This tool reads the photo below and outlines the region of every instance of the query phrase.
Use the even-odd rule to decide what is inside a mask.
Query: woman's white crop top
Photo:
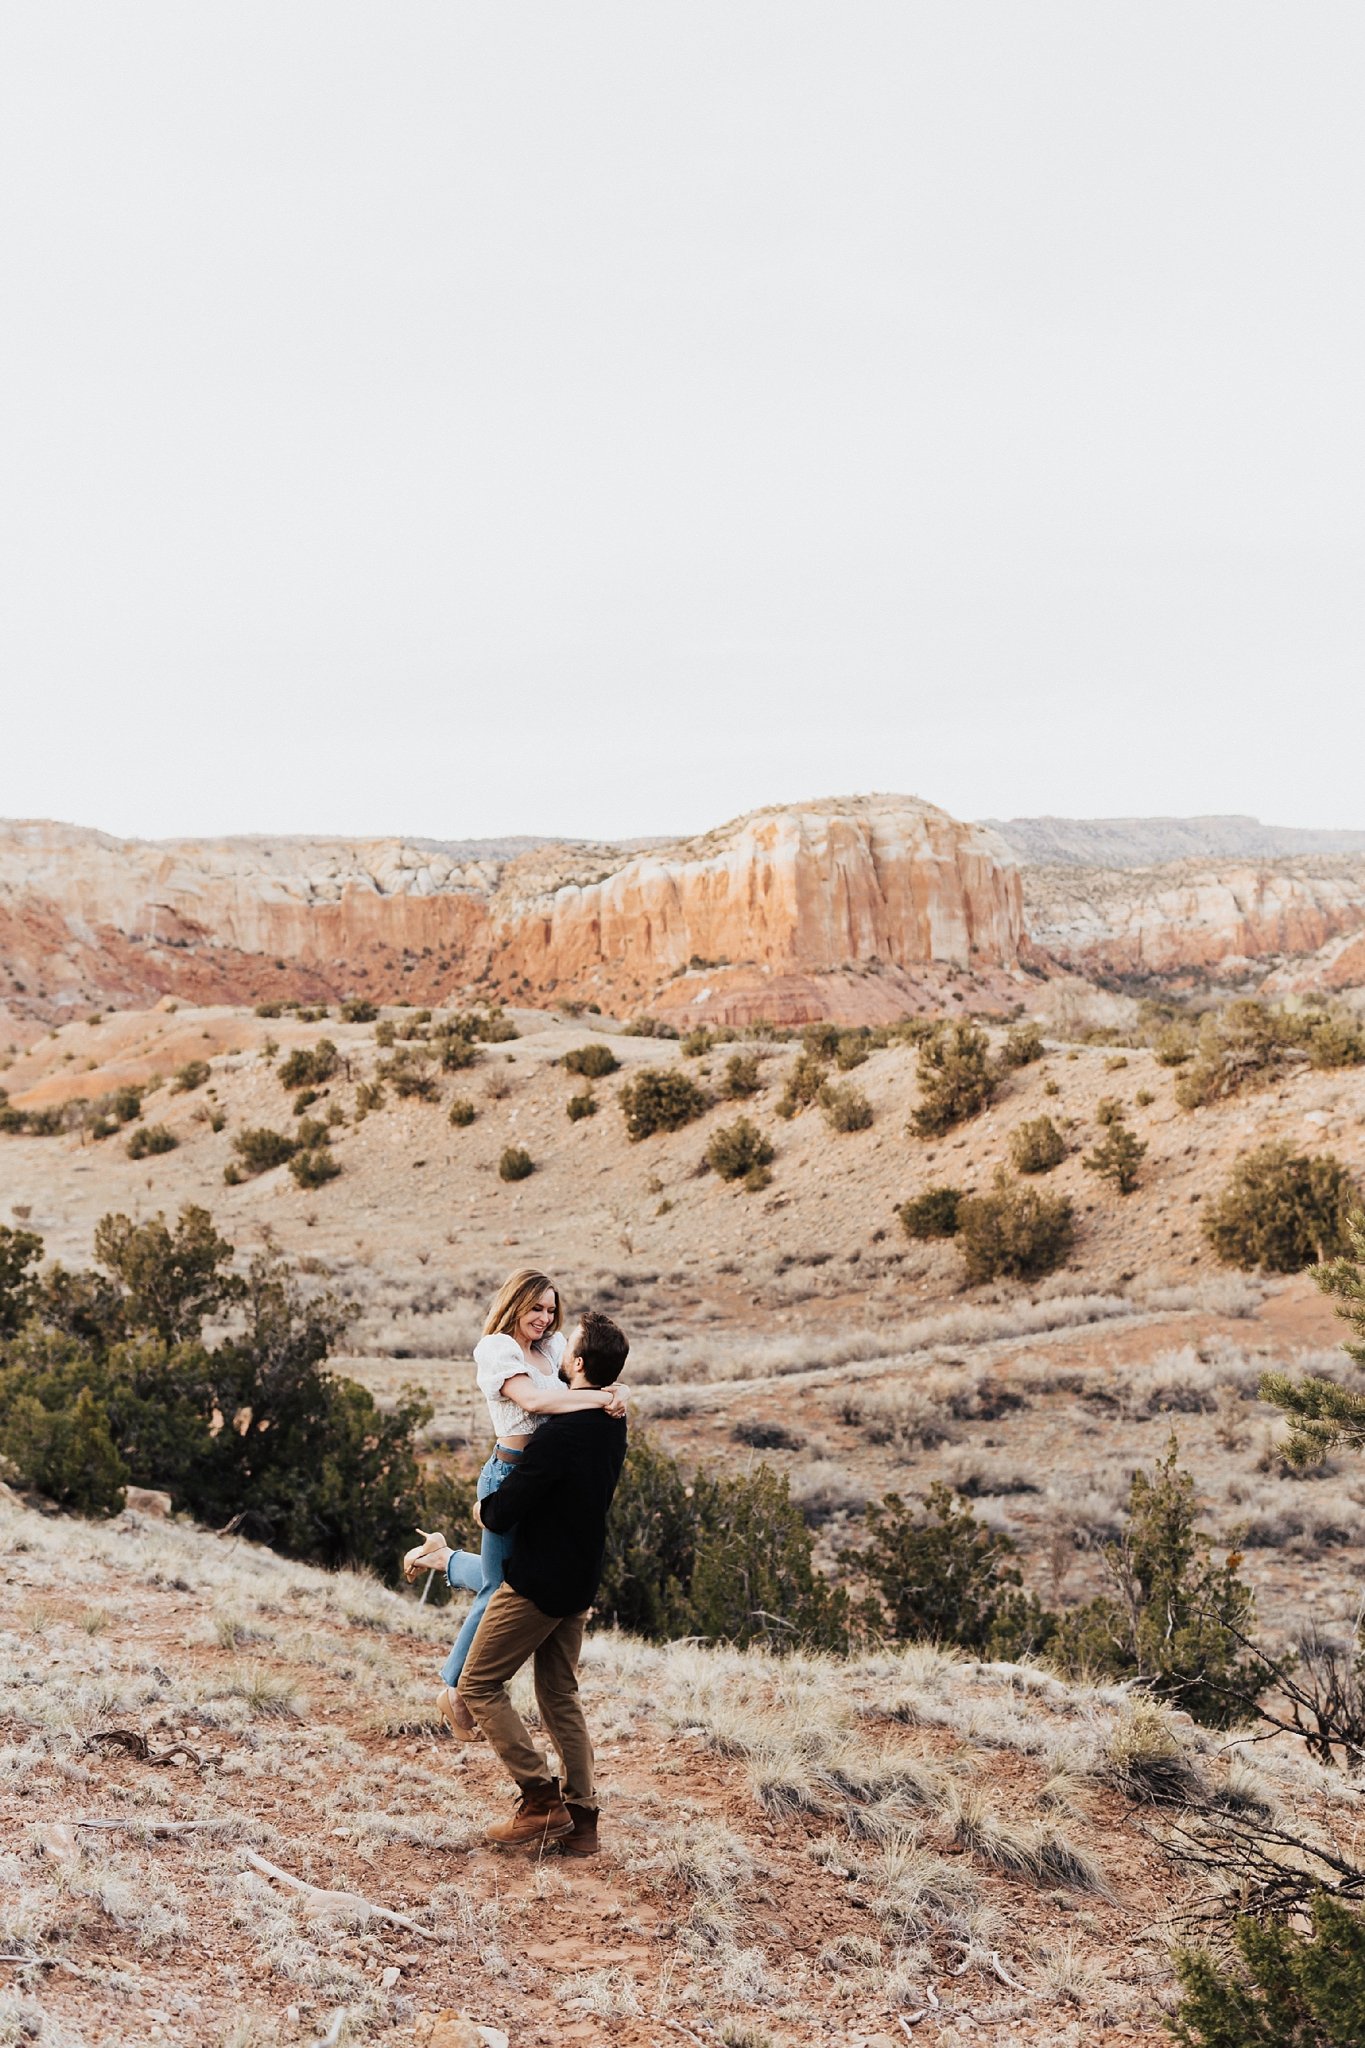
[[[550,1391],[563,1387],[557,1371],[568,1344],[563,1331],[549,1334],[536,1348],[544,1360],[543,1370],[529,1364],[516,1338],[506,1333],[482,1336],[473,1352],[478,1384],[485,1396],[496,1436],[500,1439],[529,1435],[543,1418],[528,1413],[512,1401],[501,1397],[502,1386],[508,1379],[525,1374],[542,1390]]]

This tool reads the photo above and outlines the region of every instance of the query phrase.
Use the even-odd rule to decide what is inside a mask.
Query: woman
[[[558,1368],[566,1346],[559,1292],[544,1273],[523,1268],[509,1276],[494,1299],[474,1354],[478,1384],[487,1401],[495,1437],[494,1450],[480,1473],[476,1495],[481,1500],[498,1488],[519,1459],[531,1434],[545,1416],[599,1407],[624,1415],[625,1403],[617,1387],[570,1389],[559,1379]],[[515,1537],[484,1530],[479,1552],[453,1551],[446,1566],[447,1583],[476,1595],[442,1670],[442,1717],[459,1740],[475,1739],[480,1732],[455,1689],[483,1613],[503,1576],[503,1566]],[[422,1533],[423,1543],[404,1557],[404,1575],[411,1581],[419,1575],[429,1551],[445,1550],[443,1535]]]

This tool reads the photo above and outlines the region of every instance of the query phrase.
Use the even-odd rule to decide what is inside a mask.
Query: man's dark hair
[[[598,1311],[588,1311],[581,1317],[578,1355],[590,1384],[599,1387],[609,1386],[617,1380],[626,1362],[630,1346],[623,1332],[613,1320]]]

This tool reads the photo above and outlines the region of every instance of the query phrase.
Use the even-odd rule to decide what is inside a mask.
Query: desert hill
[[[476,1455],[484,1432],[467,1362],[489,1296],[507,1268],[531,1260],[560,1275],[571,1307],[594,1301],[620,1315],[632,1332],[639,1409],[678,1455],[729,1469],[756,1456],[740,1425],[771,1425],[763,1448],[834,1548],[869,1498],[944,1476],[993,1503],[1045,1587],[1057,1573],[1078,1597],[1098,1570],[1095,1544],[1114,1529],[1134,1464],[1157,1455],[1173,1421],[1202,1484],[1213,1529],[1233,1535],[1252,1500],[1264,1541],[1249,1546],[1249,1569],[1273,1626],[1289,1626],[1305,1597],[1330,1603],[1350,1558],[1365,1559],[1365,1487],[1347,1470],[1305,1484],[1256,1467],[1270,1438],[1254,1392],[1264,1366],[1313,1362],[1339,1343],[1339,1325],[1306,1277],[1267,1280],[1230,1272],[1214,1260],[1198,1221],[1241,1155],[1267,1139],[1338,1158],[1365,1183],[1365,1069],[1292,1066],[1272,1086],[1185,1111],[1150,1048],[1052,1042],[1044,1058],[1011,1074],[992,1107],[937,1141],[907,1135],[917,1091],[914,1047],[879,1046],[847,1078],[868,1103],[869,1126],[840,1134],[814,1105],[785,1122],[775,1111],[800,1046],[749,1040],[758,1091],[739,1103],[718,1097],[697,1121],[631,1143],[617,1098],[621,1083],[647,1070],[680,1074],[719,1092],[732,1045],[689,1057],[678,1042],[625,1034],[614,1021],[516,1009],[517,1038],[487,1045],[468,1072],[426,1067],[432,1098],[402,1097],[382,1073],[413,1039],[380,1046],[377,1029],[425,1029],[396,1011],[376,1025],[184,1007],[82,1020],[41,1039],[0,1076],[15,1108],[40,1111],[162,1078],[135,1123],[97,1141],[85,1130],[0,1137],[0,1217],[42,1233],[49,1255],[84,1265],[99,1216],[206,1206],[244,1255],[269,1240],[353,1304],[345,1367],[387,1399],[417,1380],[436,1403],[435,1435]],[[906,1242],[896,1206],[939,1183],[986,1191],[1019,1126],[1046,1113],[1065,1136],[1066,1156],[1043,1180],[1075,1203],[1078,1239],[1063,1268],[1041,1283],[966,1285],[956,1244]],[[328,1036],[339,1060],[302,1114],[337,1118],[328,1150],[340,1176],[317,1188],[298,1187],[286,1164],[228,1183],[244,1131],[297,1129],[286,1061]],[[1117,1101],[1146,1151],[1136,1192],[1120,1197],[1084,1168],[1104,1100]],[[774,1147],[771,1185],[752,1194],[707,1169],[708,1143],[742,1111]],[[591,1085],[559,1063],[583,1045],[608,1050],[619,1071]],[[135,1159],[127,1148],[138,1126],[166,1129],[176,1149]],[[526,1151],[534,1171],[507,1183],[498,1165],[509,1146]],[[177,1094],[170,1078],[196,1060],[210,1069],[200,1085]],[[568,1102],[586,1092],[596,1112],[570,1121]],[[468,1103],[474,1120],[452,1128],[455,1102]],[[382,1105],[356,1113],[377,1081]]]
[[[1198,1889],[1166,1856],[1146,1771],[1319,1828],[1341,1796],[1326,1773],[1278,1752],[1227,1752],[1180,1716],[1134,1705],[1119,1688],[1065,1686],[1040,1671],[909,1648],[841,1662],[588,1635],[582,1690],[599,1742],[604,1854],[593,1864],[497,1855],[480,1836],[508,1799],[489,1753],[441,1739],[431,1703],[449,1618],[360,1576],[324,1574],[245,1544],[132,1511],[96,1528],[33,1512],[0,1487],[4,1957],[0,2012],[11,2035],[85,2048],[298,2048],[324,2040],[461,2048],[487,2037],[456,2030],[460,2013],[521,2048],[551,2044],[883,2048],[907,2034],[943,2048],[979,2039],[1030,2048],[1157,2048],[1172,1987],[1166,1944]],[[309,1898],[284,1877],[347,1897]]]

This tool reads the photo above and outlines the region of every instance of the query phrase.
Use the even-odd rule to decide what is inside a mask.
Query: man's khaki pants
[[[535,1747],[506,1690],[511,1677],[534,1655],[534,1690],[541,1718],[557,1750],[564,1774],[564,1798],[579,1806],[596,1810],[591,1743],[578,1695],[577,1668],[586,1618],[585,1612],[560,1618],[547,1615],[504,1583],[497,1589],[483,1617],[458,1682],[457,1692],[523,1792],[545,1790],[553,1784],[546,1757]]]

